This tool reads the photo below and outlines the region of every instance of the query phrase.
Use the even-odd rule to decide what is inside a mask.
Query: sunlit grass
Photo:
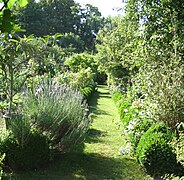
[[[121,135],[121,128],[118,128],[117,124],[119,117],[117,110],[109,94],[106,86],[99,86],[98,91],[94,95],[91,100],[90,105],[90,109],[93,114],[93,123],[88,132],[84,144],[82,144],[76,149],[73,152],[64,154],[58,154],[53,162],[48,166],[39,171],[16,174],[12,174],[11,177],[12,179],[29,180],[70,180],[74,179],[87,180],[126,180],[145,180],[149,179],[141,169],[134,158],[129,156],[119,156],[118,151],[121,146],[126,144],[126,138]],[[9,179],[11,175],[7,175],[4,179]]]

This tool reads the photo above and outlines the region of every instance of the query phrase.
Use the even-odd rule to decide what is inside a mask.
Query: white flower
[[[128,109],[124,109],[124,112],[127,113],[128,111]]]

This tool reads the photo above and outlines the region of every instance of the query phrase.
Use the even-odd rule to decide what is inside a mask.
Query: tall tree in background
[[[80,18],[80,23],[78,24],[76,24],[76,32],[81,38],[85,43],[85,48],[86,46],[87,50],[95,50],[95,40],[99,30],[102,29],[105,23],[105,19],[102,16],[100,12],[97,7],[95,7],[89,4],[87,4],[83,7],[78,6],[78,14],[77,14]]]
[[[87,4],[83,7],[76,3],[72,0],[41,0],[37,2],[35,0],[31,0],[27,7],[23,10],[17,9],[16,13],[18,18],[17,20],[21,27],[26,30],[26,35],[34,34],[35,36],[42,37],[48,35],[53,35],[57,33],[74,33],[74,35],[79,35],[81,39],[84,43],[85,49],[88,51],[95,51],[95,39],[98,32],[103,26],[105,22],[105,20],[101,15],[97,7]]]
[[[33,34],[37,36],[41,36],[42,37],[46,35],[52,35],[58,33],[65,33],[74,32],[74,25],[76,21],[80,21],[80,19],[73,15],[71,7],[76,5],[76,3],[72,0],[41,0],[38,2],[34,1],[36,0],[31,0],[31,1],[26,8],[22,11],[17,10],[19,14],[20,12],[20,16],[18,16],[18,21],[22,26],[22,28],[26,29],[26,34],[28,35]]]

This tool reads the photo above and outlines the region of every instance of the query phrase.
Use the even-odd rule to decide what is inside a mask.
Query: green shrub
[[[155,62],[151,64],[145,64],[145,66],[141,67],[139,73],[135,79],[134,88],[135,91],[134,94],[142,94],[144,97],[144,107],[142,107],[145,111],[145,116],[147,116],[147,119],[153,119],[159,122],[163,122],[173,129],[177,131],[177,124],[183,122],[184,118],[184,81],[183,77],[184,67],[182,60],[179,58],[175,59],[167,59],[167,63],[161,62],[163,63],[158,64]]]
[[[0,180],[2,179],[3,169],[2,170],[3,163],[4,157],[5,159],[5,154],[1,155],[0,153]]]
[[[15,146],[10,150],[9,150],[7,154],[8,162],[14,169],[25,170],[31,169],[35,169],[48,162],[50,158],[50,154],[49,145],[47,138],[45,136],[38,134],[40,133],[34,132],[36,133],[32,133],[26,146],[23,146],[23,147],[18,144],[12,144]]]
[[[94,59],[94,55],[93,55],[86,53],[81,53],[79,54],[75,54],[71,56],[67,59],[66,58],[65,65],[67,66],[74,72],[78,72],[82,69],[85,69],[90,68],[94,74],[94,71],[96,74],[97,70],[97,64],[96,64]]]
[[[130,94],[129,93],[125,94],[119,93],[121,92],[117,92],[113,94],[112,97],[118,108],[118,109],[120,116],[121,121],[124,125],[124,130],[123,132],[127,135],[128,133],[129,141],[130,141],[133,148],[135,150],[139,141],[141,137],[149,128],[153,123],[153,121],[152,120],[148,120],[141,116],[142,112],[141,114],[140,108],[142,103],[140,99],[137,100],[132,102],[132,98]]]
[[[143,119],[134,119],[129,122],[128,126],[125,127],[124,133],[128,134],[129,140],[132,146],[134,151],[136,150],[138,144],[141,137],[150,127],[153,123],[151,120]]]
[[[24,170],[35,169],[48,162],[50,158],[50,154],[49,145],[47,138],[39,133],[35,131],[30,134],[30,135],[26,145],[22,146],[22,145],[18,143],[17,139],[15,138],[11,132],[4,132],[3,136],[0,140],[0,153],[4,153],[6,154],[5,159],[5,164],[11,167],[11,169],[18,170]]]
[[[136,116],[138,112],[138,108],[137,107],[133,107],[132,104],[133,104],[131,98],[127,97],[127,95],[123,95],[121,98],[121,100],[119,100],[117,104],[119,105],[117,105],[118,107],[118,111],[120,115],[120,119],[122,123],[126,126],[128,126],[129,122]]]
[[[86,68],[88,69],[82,69],[78,72],[72,73],[74,72],[66,72],[62,74],[55,78],[56,81],[61,85],[65,84],[66,85],[70,85],[72,88],[77,90],[80,91],[85,98],[88,99],[94,90],[95,90],[96,84],[94,81],[94,74],[90,68]]]
[[[146,133],[144,133],[139,142],[137,147],[136,154],[137,159],[140,164],[146,169],[147,173],[154,177],[158,176],[162,176],[166,174],[170,174],[174,173],[177,165],[176,153],[173,150],[173,149],[169,143],[170,142],[172,138],[172,134],[167,127],[163,124],[155,124],[150,127]]]
[[[90,68],[86,68],[88,69],[82,69],[78,72],[77,73],[73,73],[73,78],[71,82],[69,83],[73,86],[72,87],[79,90],[86,87],[90,85],[95,85],[94,78],[94,74]]]
[[[112,94],[113,101],[115,102],[116,106],[118,106],[118,102],[122,99],[120,98],[123,98],[123,94],[119,92],[116,92]]]
[[[24,113],[29,115],[32,121],[33,127],[37,129],[48,137],[51,143],[52,148],[56,147],[65,148],[69,149],[71,146],[75,145],[76,142],[81,139],[89,127],[90,121],[88,117],[89,113],[88,110],[88,106],[80,92],[74,90],[70,87],[65,85],[61,85],[51,80],[44,80],[32,91],[27,91],[24,96],[24,102],[22,106]]]
[[[85,99],[89,100],[92,94],[95,90],[95,87],[97,86],[90,84],[92,85],[89,85],[81,89],[80,90],[80,91],[85,98]]]

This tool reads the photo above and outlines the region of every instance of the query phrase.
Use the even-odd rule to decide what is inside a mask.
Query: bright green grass
[[[42,170],[33,172],[18,174],[8,175],[2,179],[10,179],[10,176],[12,179],[29,180],[70,180],[74,179],[89,180],[145,180],[149,179],[145,174],[140,168],[135,159],[128,156],[119,156],[118,153],[119,148],[126,143],[125,138],[121,135],[121,131],[116,124],[119,117],[115,106],[109,94],[106,86],[98,86],[98,92],[95,93],[90,103],[90,109],[93,114],[93,123],[88,133],[84,144],[79,147],[78,149],[73,152],[64,154],[59,154],[56,159],[47,167]],[[78,150],[84,148],[83,152]]]

